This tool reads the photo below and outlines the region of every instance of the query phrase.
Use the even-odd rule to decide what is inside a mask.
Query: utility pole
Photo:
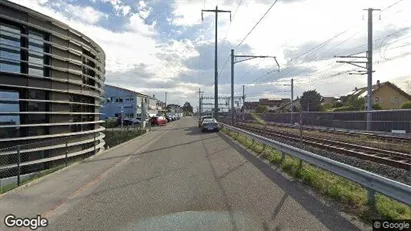
[[[202,107],[201,103],[202,97],[201,99],[201,94],[205,92],[201,91],[201,88],[199,88],[198,92],[195,93],[198,93],[199,97],[199,104],[198,109],[199,107],[198,113],[199,111],[199,115],[201,118],[201,105]]]
[[[245,100],[245,85],[243,85],[243,94],[242,98],[243,102],[243,106],[244,106]]]
[[[234,49],[231,49],[231,109],[232,113],[231,114],[232,120],[232,124],[234,124],[234,80],[234,64],[258,58],[273,58],[275,61],[278,67],[278,71],[280,71],[280,66],[275,56],[265,56],[245,55],[235,55],[234,53]],[[236,58],[246,58],[244,59],[237,61],[236,62]]]
[[[218,56],[217,52],[218,52],[217,48],[218,38],[218,13],[230,13],[230,23],[231,21],[231,11],[222,10],[218,10],[218,6],[216,6],[215,10],[202,10],[201,13],[202,21],[203,19],[203,13],[206,12],[211,12],[215,13],[215,74],[214,78],[215,92],[215,104],[214,108],[215,112],[215,118],[218,119],[218,59],[217,55]]]
[[[244,120],[245,108],[245,85],[243,85],[243,96],[242,97],[243,105],[242,108],[243,106],[242,115],[242,120]]]
[[[290,115],[291,119],[291,124],[294,125],[293,118],[293,104],[294,88],[294,83],[292,78],[291,81],[291,111]]]
[[[347,63],[367,70],[365,71],[357,71],[353,73],[349,73],[349,75],[363,75],[367,74],[367,122],[366,126],[367,130],[371,130],[372,128],[372,83],[373,63],[373,11],[382,11],[379,9],[367,8],[369,9],[363,9],[368,11],[368,49],[365,57],[363,56],[356,56],[352,55],[346,56],[334,56],[336,57],[343,58],[366,59],[366,61],[360,61],[356,60],[350,61],[337,61],[337,63]],[[357,64],[364,64],[367,66],[365,67]]]
[[[167,92],[165,92],[165,106],[167,106]]]
[[[231,49],[231,114],[232,120],[231,118],[232,126],[234,126],[234,119],[235,115],[234,108],[234,66],[235,62],[234,49]]]

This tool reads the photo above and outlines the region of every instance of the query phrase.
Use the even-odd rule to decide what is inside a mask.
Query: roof
[[[373,85],[372,88],[373,89],[372,92],[374,92],[383,87],[383,86],[387,86],[391,87],[410,100],[411,100],[411,96],[398,87],[394,84],[388,81],[382,83]],[[368,87],[362,87],[364,88],[360,88],[349,93],[348,95],[354,95],[361,98],[361,97],[365,97],[368,95],[367,88]]]
[[[256,109],[258,107],[259,103],[260,102],[244,102],[244,106],[248,109]]]
[[[141,96],[145,96],[151,98],[152,98],[151,96],[141,93],[131,89],[129,89],[122,87],[114,86],[116,85],[105,84],[105,86],[107,86],[115,88],[122,90],[128,91],[136,94]]]

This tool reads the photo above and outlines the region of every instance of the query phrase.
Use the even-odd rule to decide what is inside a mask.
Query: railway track
[[[402,136],[397,136],[381,133],[375,133],[363,131],[348,131],[332,129],[318,128],[308,126],[304,126],[303,129],[305,130],[312,131],[316,131],[325,133],[329,133],[341,135],[348,135],[358,137],[365,136],[369,137],[383,141],[398,142],[400,143],[405,142],[411,142],[411,138],[410,137]],[[278,123],[268,123],[268,126],[290,128],[298,129],[298,125],[294,125]],[[252,122],[246,122],[244,123],[248,123],[252,124]]]
[[[334,152],[354,157],[365,160],[367,160],[386,165],[407,170],[411,170],[411,154],[388,150],[348,143],[340,141],[330,140],[303,135],[301,141],[299,135],[291,134],[286,132],[275,130],[269,127],[263,128],[252,125],[244,124],[236,124],[235,126],[264,136],[270,138],[274,139],[278,138],[290,140],[296,142],[302,142],[304,144],[325,150]]]

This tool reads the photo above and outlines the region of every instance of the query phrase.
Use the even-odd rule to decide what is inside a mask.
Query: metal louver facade
[[[2,0],[0,4],[0,149],[9,151],[0,155],[0,166],[14,163],[15,146],[21,148],[27,155],[20,162],[32,163],[23,166],[22,173],[27,173],[49,168],[64,160],[60,156],[72,158],[83,158],[94,154],[104,149],[104,127],[100,126],[100,109],[104,93],[105,69],[105,54],[101,47],[86,36],[63,23],[17,4]],[[29,150],[36,150],[31,155]]]

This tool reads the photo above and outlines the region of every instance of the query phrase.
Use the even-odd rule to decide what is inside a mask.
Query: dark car
[[[210,116],[202,116],[199,118],[198,125],[200,128],[202,125],[203,120],[206,119],[212,119],[212,117]]]
[[[125,118],[123,120],[123,126],[126,126],[137,125],[141,124],[141,120],[137,119]],[[116,126],[121,126],[121,118],[118,118],[116,122]]]
[[[202,132],[211,131],[217,131],[217,132],[219,131],[219,127],[218,123],[215,119],[211,118],[207,118],[203,120],[202,125]]]

